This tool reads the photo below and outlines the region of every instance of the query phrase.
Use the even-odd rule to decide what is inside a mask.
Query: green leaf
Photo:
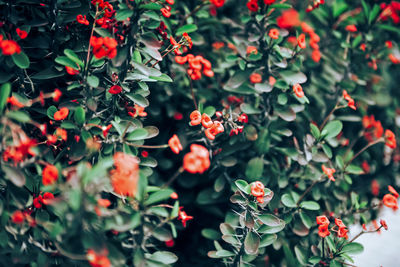
[[[217,256],[221,258],[230,257],[234,256],[236,254],[232,252],[227,250],[218,250],[216,253]]]
[[[173,82],[172,78],[170,77],[166,74],[162,74],[161,76],[156,76],[158,77],[153,76],[149,76],[149,78],[150,78],[157,81],[166,82]]]
[[[259,215],[258,218],[259,219],[266,225],[274,227],[281,225],[283,223],[284,225],[284,222],[277,217],[271,214],[261,214],[263,215]]]
[[[131,141],[142,140],[146,138],[148,134],[147,130],[146,130],[143,128],[139,128],[134,130],[126,136],[126,140]]]
[[[295,254],[297,259],[300,263],[302,266],[306,266],[307,264],[307,258],[308,258],[305,252],[301,249],[299,245],[296,245],[294,248]]]
[[[129,9],[121,9],[116,13],[115,18],[118,21],[123,21],[132,16],[133,14],[133,10]]]
[[[363,252],[364,248],[360,243],[353,242],[348,244],[347,244],[343,247],[341,251],[342,253],[353,254],[359,254]]]
[[[305,227],[309,229],[311,228],[313,224],[311,218],[304,212],[300,212],[299,214],[301,219]]]
[[[277,240],[277,235],[275,234],[263,234],[261,237],[260,246],[259,246],[260,248],[265,247],[270,245]]]
[[[79,107],[75,109],[74,114],[74,118],[75,122],[79,125],[81,125],[85,123],[85,112],[83,108],[81,107]]]
[[[262,176],[264,168],[264,163],[262,158],[261,158],[255,157],[257,158],[253,158],[248,162],[245,173],[246,177],[247,177],[252,181],[254,181],[260,179]]]
[[[278,3],[270,5],[271,6],[268,8],[272,9],[273,8],[288,9],[292,7],[292,5],[284,3]]]
[[[88,76],[87,79],[87,81],[89,85],[90,86],[94,88],[97,88],[98,87],[100,82],[99,78],[93,75],[92,76]]]
[[[173,238],[171,232],[165,228],[159,227],[158,227],[153,230],[152,235],[157,239],[161,241],[168,241],[172,239]]]
[[[248,254],[252,255],[256,255],[258,253],[258,249],[260,244],[260,240],[259,236],[255,233],[251,231],[247,233],[244,243],[245,252]]]
[[[293,85],[298,83],[301,84],[306,82],[307,80],[307,78],[305,74],[301,72],[295,72],[287,70],[285,70],[280,73],[282,77],[285,81],[287,83],[290,85]]]
[[[12,57],[13,62],[20,68],[25,69],[29,67],[30,63],[28,56],[23,52],[13,54]]]
[[[342,122],[337,120],[332,120],[334,121],[330,121],[323,129],[321,133],[321,134],[325,139],[329,139],[337,136],[341,131],[343,127],[343,126]]]
[[[170,264],[175,263],[178,259],[178,257],[174,254],[172,252],[164,251],[158,251],[154,253],[148,258],[151,260],[162,263],[163,264]]]
[[[220,238],[221,234],[217,231],[213,229],[207,228],[201,231],[202,236],[203,236],[208,239],[215,240],[221,239]]]
[[[242,191],[247,194],[250,194],[250,187],[248,183],[244,180],[243,180],[240,179],[235,181],[235,185]]]
[[[310,122],[310,126],[311,132],[314,137],[314,138],[319,139],[320,137],[320,132],[318,128],[315,124],[311,123]]]
[[[74,69],[77,69],[77,64],[72,60],[66,56],[60,56],[56,58],[55,61],[57,63],[64,66],[68,66]]]
[[[296,207],[296,203],[293,199],[293,197],[289,194],[284,194],[283,196],[282,194],[281,200],[283,204],[287,207],[292,208]]]
[[[139,94],[126,94],[127,97],[131,100],[137,104],[142,107],[147,107],[149,105],[149,101],[146,98]]]
[[[220,226],[220,230],[223,234],[224,235],[235,235],[236,233],[234,229],[230,224],[226,223],[221,223]]]
[[[313,201],[303,201],[302,203],[301,201],[300,207],[308,210],[319,210],[320,208],[320,206],[317,202]]]
[[[324,152],[328,158],[332,158],[332,151],[330,147],[325,142],[322,146],[322,148]]]
[[[30,121],[31,120],[29,115],[26,113],[22,111],[11,111],[6,114],[8,118],[9,118],[13,119],[22,123],[26,123]]]
[[[240,106],[240,107],[242,111],[243,112],[249,115],[256,114],[260,114],[261,112],[262,111],[258,109],[250,104],[244,103],[243,102]]]
[[[155,3],[147,3],[149,4],[140,5],[139,8],[142,9],[155,10],[159,10],[163,7],[159,4]]]
[[[381,10],[379,5],[375,4],[374,4],[373,8],[369,14],[368,20],[368,24],[370,24],[370,26],[380,12],[380,10]]]
[[[47,110],[47,115],[50,119],[54,119],[54,113],[58,111],[58,109],[54,106],[50,106]]]
[[[161,201],[166,200],[170,198],[170,195],[174,192],[170,189],[161,189],[161,190],[151,194],[148,199],[144,202],[144,205],[148,206]]]
[[[357,174],[357,175],[365,173],[364,172],[364,171],[361,167],[354,165],[350,165],[346,167],[345,171],[348,173],[353,174]]]
[[[80,66],[83,67],[84,67],[84,63],[82,61],[74,51],[70,49],[65,49],[64,52],[65,55],[70,59]]]
[[[2,85],[0,89],[0,114],[2,114],[4,108],[7,102],[7,98],[8,98],[11,92],[11,87],[10,83],[6,83]]]
[[[179,36],[186,32],[187,33],[191,33],[197,31],[198,28],[197,25],[193,24],[188,24],[186,25],[185,25],[177,29],[176,34],[176,36]]]

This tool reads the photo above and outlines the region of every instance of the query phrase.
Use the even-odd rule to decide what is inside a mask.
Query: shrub
[[[385,221],[376,222],[381,205],[397,210],[396,178],[399,170],[400,152],[396,142],[400,118],[399,69],[400,2],[355,1],[215,0],[180,1],[124,0],[42,0],[0,1],[0,80],[1,152],[0,229],[1,263],[5,266],[164,266],[168,265],[187,266],[223,265],[230,266],[336,266],[351,265],[352,255],[364,249],[356,240],[361,234],[378,232],[388,227]],[[349,233],[347,225],[363,224],[363,232]]]

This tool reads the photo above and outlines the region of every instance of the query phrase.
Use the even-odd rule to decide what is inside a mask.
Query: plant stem
[[[96,23],[96,19],[99,13],[98,10],[98,5],[96,5],[96,11],[93,24],[91,31],[91,35],[90,36],[88,49],[87,54],[86,63],[84,72],[85,78],[86,79],[89,66],[90,54],[91,45],[90,40],[91,40],[93,36]]]
[[[321,131],[328,121],[331,115],[338,109],[338,105],[340,101],[340,99],[339,99],[332,110],[330,112],[324,120],[320,127],[319,128],[320,132]]]
[[[359,155],[370,147],[381,142],[384,142],[384,137],[383,139],[382,137],[378,139],[373,142],[370,143],[363,148],[358,152],[345,164],[344,169],[345,170],[352,161],[359,156]]]
[[[314,180],[313,182],[300,197],[297,202],[296,205],[298,208],[301,202],[304,198],[312,189],[316,184],[322,181],[321,178],[322,180],[323,174],[318,180]]]
[[[163,188],[168,187],[171,183],[175,181],[180,174],[184,171],[183,167],[180,167],[175,173],[162,187]]]
[[[189,79],[190,85],[191,93],[195,108],[195,110],[198,110],[197,102],[195,96],[193,85],[193,82],[190,76],[189,75]]]
[[[54,243],[59,253],[64,256],[73,260],[81,260],[86,261],[87,259],[86,255],[79,255],[73,254],[64,250],[56,241],[55,243]]]
[[[130,143],[126,143],[127,145],[140,148],[154,149],[167,148],[170,146],[168,144],[158,145],[142,145]]]

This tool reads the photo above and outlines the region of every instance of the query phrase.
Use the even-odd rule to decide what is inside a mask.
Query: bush
[[[43,0],[0,1],[1,24],[0,31],[0,114],[1,118],[0,263],[5,266],[204,266],[336,266],[351,265],[353,254],[362,252],[363,248],[356,240],[361,234],[377,232],[388,228],[385,221],[378,222],[377,213],[383,204],[396,211],[398,194],[392,185],[398,184],[400,152],[396,144],[400,119],[399,67],[400,3],[395,1],[351,1],[219,0],[176,1],[130,0]],[[364,225],[361,233],[347,233],[349,224]]]

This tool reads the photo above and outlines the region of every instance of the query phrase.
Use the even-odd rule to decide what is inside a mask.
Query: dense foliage
[[[400,152],[396,142],[400,124],[400,49],[400,1],[337,0],[332,1],[240,0],[0,0],[0,161],[0,264],[6,266],[289,266],[352,266],[352,255],[364,249],[356,240],[361,234],[378,232],[391,226],[377,217],[382,204],[397,210]],[[363,232],[350,234],[347,225],[363,224]]]

